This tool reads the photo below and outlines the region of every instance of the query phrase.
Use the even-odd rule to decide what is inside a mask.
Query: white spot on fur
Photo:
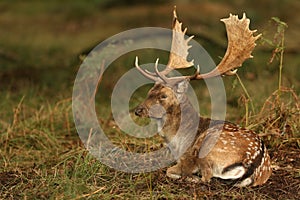
[[[256,151],[252,157],[250,158],[254,160],[260,153],[260,151]]]

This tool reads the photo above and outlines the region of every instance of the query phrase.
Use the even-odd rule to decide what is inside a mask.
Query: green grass
[[[220,180],[214,179],[208,184],[190,184],[184,180],[174,181],[167,178],[165,174],[166,169],[161,169],[154,172],[142,174],[129,174],[116,171],[102,164],[89,154],[78,137],[72,117],[72,89],[76,74],[81,62],[80,57],[90,51],[97,43],[114,34],[132,28],[147,26],[155,26],[170,27],[172,4],[127,6],[104,8],[101,1],[90,1],[86,3],[79,1],[53,1],[46,3],[38,1],[32,1],[25,3],[21,1],[1,1],[0,6],[0,99],[0,198],[1,199],[187,199],[296,199],[300,194],[300,168],[299,157],[300,149],[299,134],[300,124],[299,109],[300,78],[298,70],[300,64],[299,51],[293,44],[300,41],[294,34],[297,25],[299,4],[292,1],[285,1],[283,5],[271,7],[270,12],[265,12],[264,5],[258,9],[254,2],[245,4],[246,13],[253,20],[251,25],[263,33],[264,39],[260,41],[254,53],[254,59],[247,61],[238,73],[249,95],[246,95],[236,77],[224,77],[228,103],[227,119],[255,130],[261,135],[268,146],[271,155],[274,172],[270,180],[264,186],[253,188],[234,188]],[[228,4],[224,1],[204,2],[196,2],[177,5],[179,16],[188,28],[188,32],[194,34],[217,62],[224,53],[226,42],[223,24],[219,22],[220,18],[228,16],[228,12],[241,13],[240,3]],[[106,94],[110,94],[115,83],[122,74],[132,67],[135,53],[141,54],[143,62],[154,61],[161,52],[153,51],[135,52],[123,56],[113,63],[103,77],[96,100],[97,113],[101,124],[114,142],[126,150],[141,151],[160,148],[161,137],[156,136],[148,140],[142,140],[127,136],[116,127],[110,116],[110,98]],[[198,97],[202,115],[210,116],[210,100],[204,84],[193,84]],[[274,37],[278,33],[278,24],[269,18],[277,16],[289,25],[283,37]],[[147,86],[140,89],[131,99],[132,107],[142,101],[149,87]],[[283,8],[292,8],[290,13],[283,12]],[[284,39],[284,52],[280,43]],[[251,98],[254,109],[250,105],[249,98]],[[278,54],[272,51],[278,47]],[[165,54],[161,61],[166,62]],[[269,62],[273,56],[273,62]]]

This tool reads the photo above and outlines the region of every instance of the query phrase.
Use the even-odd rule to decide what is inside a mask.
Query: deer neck
[[[194,139],[198,133],[199,119],[199,115],[185,95],[181,100],[180,106],[170,107],[167,111],[166,115],[161,123],[163,123],[161,131],[161,135],[163,136],[171,151],[175,152],[175,157],[179,157],[185,152],[187,148],[191,146],[194,141]]]

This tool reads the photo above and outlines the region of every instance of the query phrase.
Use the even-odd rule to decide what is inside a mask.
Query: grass
[[[72,85],[80,63],[80,56],[85,54],[100,41],[123,30],[144,26],[155,26],[170,27],[172,5],[167,4],[146,6],[145,5],[114,7],[103,9],[98,1],[92,1],[87,4],[77,1],[63,3],[54,0],[49,3],[16,1],[12,4],[3,0],[0,4],[1,13],[0,22],[2,29],[0,36],[0,118],[0,199],[188,199],[297,199],[300,194],[300,175],[299,106],[300,80],[297,72],[300,62],[297,56],[298,51],[291,44],[298,39],[291,34],[297,27],[296,14],[280,12],[280,8],[272,8],[270,12],[274,16],[278,16],[290,26],[282,35],[280,31],[283,22],[277,18],[271,19],[265,11],[247,3],[246,11],[254,21],[251,25],[256,27],[264,36],[254,52],[254,59],[247,61],[238,74],[244,86],[234,77],[224,78],[228,103],[227,119],[255,130],[262,136],[267,145],[271,155],[274,172],[269,181],[261,187],[249,188],[234,188],[223,181],[214,178],[210,184],[191,184],[184,180],[174,181],[166,178],[165,168],[150,173],[130,174],[116,171],[102,164],[89,154],[78,137],[73,121],[71,108]],[[220,1],[177,5],[179,16],[189,28],[188,32],[193,33],[218,62],[218,55],[223,55],[225,46],[224,27],[217,21],[222,17],[227,16],[229,12],[240,13],[238,3],[230,5]],[[160,148],[161,138],[156,136],[148,140],[143,140],[128,136],[116,127],[110,116],[110,99],[102,93],[109,94],[121,74],[131,68],[135,54],[135,52],[118,59],[104,75],[96,102],[97,113],[101,124],[114,142],[124,149],[139,152]],[[203,83],[193,85],[200,100],[201,114],[210,116],[209,96]],[[144,86],[131,99],[132,107],[142,101],[150,86]],[[161,52],[147,51],[142,54],[145,61],[153,61]],[[294,9],[299,5],[292,1],[286,1],[282,7]],[[254,108],[249,108],[250,97]]]

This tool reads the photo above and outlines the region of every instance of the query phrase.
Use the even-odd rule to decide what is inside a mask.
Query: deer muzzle
[[[156,104],[149,107],[151,108],[149,108],[143,104],[140,104],[135,110],[135,115],[139,116],[140,117],[148,117],[152,118],[159,119],[163,118],[166,113],[165,109],[159,104]]]

